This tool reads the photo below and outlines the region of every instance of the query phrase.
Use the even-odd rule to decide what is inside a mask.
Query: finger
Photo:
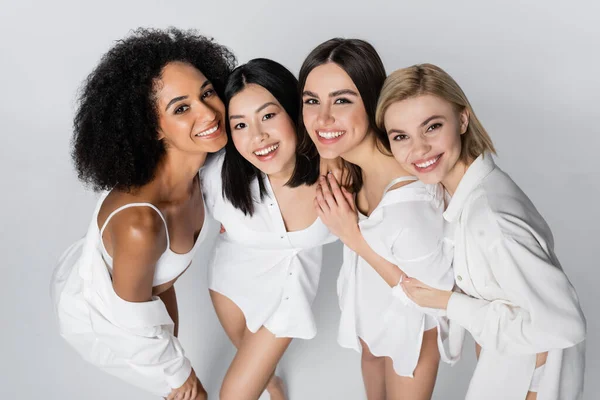
[[[338,206],[338,205],[333,195],[329,186],[328,181],[325,177],[321,177],[320,180],[321,180],[320,184],[322,193],[324,198],[328,205],[330,209],[335,208]]]
[[[190,400],[195,400],[198,394],[198,391],[196,386],[195,385],[192,389],[190,397]]]
[[[334,198],[336,202],[341,208],[345,210],[350,209],[350,207],[345,197],[342,192],[340,187],[335,177],[332,173],[328,173],[328,179],[331,189]]]
[[[167,395],[167,400],[175,400],[175,398],[178,392],[176,391],[178,390],[172,390],[168,396]]]
[[[317,188],[316,195],[316,199],[323,213],[327,213],[330,212],[330,208],[328,203],[325,199],[323,193],[322,186],[319,184]]]
[[[219,233],[221,234],[226,232],[226,230],[222,224],[221,224],[220,228],[220,232]]]
[[[345,187],[341,187],[341,190],[343,195],[346,200],[346,201],[351,209],[356,212],[355,199],[353,194],[348,191]]]

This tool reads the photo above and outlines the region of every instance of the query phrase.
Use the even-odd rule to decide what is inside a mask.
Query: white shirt
[[[524,399],[534,371],[536,353],[549,352],[548,358],[538,393],[538,400],[559,399],[572,400],[581,398],[583,385],[585,322],[575,291],[562,269],[553,251],[553,239],[549,227],[528,198],[508,176],[495,165],[490,154],[477,158],[468,169],[443,216],[454,231],[454,271],[457,284],[464,293],[452,293],[447,310],[448,317],[468,330],[483,349],[466,399]]]
[[[370,351],[377,356],[387,356],[392,359],[395,372],[401,376],[412,376],[418,361],[424,331],[436,327],[440,328],[439,341],[440,352],[445,362],[453,363],[458,360],[462,343],[462,329],[458,329],[451,344],[448,340],[448,325],[442,311],[422,309],[408,299],[399,285],[391,288],[385,281],[368,263],[349,248],[344,246],[344,260],[337,283],[341,314],[338,341],[341,346],[360,351],[359,336],[368,346]],[[381,201],[368,218],[363,216],[358,223],[364,238],[375,252],[391,263],[396,265],[408,275],[440,289],[451,290],[454,284],[451,247],[444,241],[443,200],[443,190],[440,185],[426,185],[419,181],[385,192]],[[401,180],[413,180],[417,178],[409,177],[392,181],[388,188]]]
[[[251,181],[251,192],[255,200],[253,216],[246,215],[230,203],[222,194],[221,170],[224,158],[224,151],[211,158],[201,170],[206,206],[213,217],[222,224],[226,232],[219,235],[209,269],[209,288],[224,295],[233,301],[243,311],[249,331],[255,332],[263,325],[277,337],[312,338],[316,335],[316,326],[311,306],[316,295],[322,263],[322,245],[337,240],[318,217],[307,229],[287,233],[279,207],[268,178],[263,177],[268,194],[260,201],[258,180]]]
[[[108,193],[103,193],[98,202],[85,237],[74,243],[61,257],[52,277],[51,292],[59,323],[60,333],[80,354],[84,359],[111,374],[157,395],[165,397],[175,388],[182,386],[191,373],[191,365],[174,333],[174,324],[162,300],[155,296],[149,302],[127,302],[115,293],[109,271],[102,256],[100,234],[97,224],[97,215],[103,201]],[[203,230],[208,228],[205,223]]]

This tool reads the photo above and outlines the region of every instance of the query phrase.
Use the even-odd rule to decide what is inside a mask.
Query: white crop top
[[[164,223],[167,237],[167,245],[166,249],[157,261],[153,281],[153,287],[163,284],[172,280],[179,276],[189,266],[196,251],[200,243],[204,240],[205,232],[207,229],[203,226],[193,247],[189,252],[182,254],[173,252],[170,247],[170,241],[167,223],[163,215],[157,207],[149,203],[129,203],[114,210],[108,217],[100,230],[100,241],[99,246],[106,263],[112,272],[113,260],[106,250],[102,239],[104,231],[108,223],[114,215],[123,210],[132,207],[146,206],[152,208],[157,212]],[[205,211],[206,216],[206,208],[204,205]]]

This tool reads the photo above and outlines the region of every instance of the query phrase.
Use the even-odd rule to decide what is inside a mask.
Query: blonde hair
[[[468,111],[469,119],[466,132],[461,135],[461,161],[470,162],[485,152],[496,153],[490,137],[476,116],[465,94],[453,78],[442,69],[432,64],[420,64],[397,70],[387,77],[381,92],[376,109],[376,123],[378,127],[384,134],[380,139],[385,146],[389,148],[389,138],[385,135],[384,117],[387,110],[392,104],[406,99],[422,95],[433,95],[451,103],[458,112]]]

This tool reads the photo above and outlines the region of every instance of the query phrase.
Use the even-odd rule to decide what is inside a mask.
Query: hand
[[[315,207],[318,215],[324,223],[334,235],[338,236],[344,243],[350,247],[353,239],[360,235],[360,231],[358,225],[358,217],[353,195],[344,188],[340,188],[339,184],[332,173],[328,173],[326,177],[320,177],[317,189],[315,201]]]
[[[203,387],[197,377],[193,369],[184,384],[180,387],[172,390],[170,394],[168,395],[167,400],[196,400],[199,395],[205,392]]]
[[[439,290],[431,287],[414,278],[404,278],[400,285],[408,298],[418,305],[422,307],[446,310],[448,302],[452,293],[452,291]]]
[[[343,182],[342,177],[343,179],[343,171],[344,173],[343,164],[343,160],[340,156],[334,159],[325,159],[321,157],[320,160],[320,175],[325,176],[331,171],[338,182]]]

